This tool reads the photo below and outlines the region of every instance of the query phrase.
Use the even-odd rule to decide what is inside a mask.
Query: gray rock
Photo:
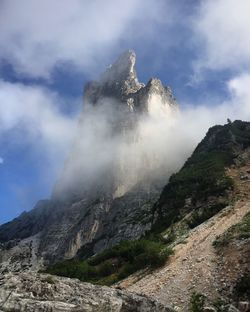
[[[74,279],[61,278],[48,275],[21,273],[17,275],[13,274],[8,274],[2,277],[0,281],[0,311],[11,312],[17,311],[30,312],[80,312],[111,312],[134,312],[138,311],[145,312],[165,312],[172,311],[170,308],[163,305],[156,300],[133,294],[128,292],[101,286],[92,285],[87,283],[83,283],[78,280]]]

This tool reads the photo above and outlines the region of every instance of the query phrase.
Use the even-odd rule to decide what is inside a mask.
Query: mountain
[[[160,110],[164,112],[168,123],[178,111],[178,105],[169,87],[164,87],[159,79],[150,79],[146,86],[138,81],[135,69],[136,56],[134,52],[130,50],[121,55],[115,63],[109,67],[99,80],[87,83],[84,90],[84,103],[76,138],[61,175],[55,185],[51,199],[40,201],[32,211],[25,212],[15,219],[0,227],[0,240],[3,252],[1,254],[4,271],[9,269],[11,261],[13,270],[18,270],[22,268],[35,268],[62,260],[74,257],[79,252],[86,257],[113,246],[123,240],[139,239],[147,231],[151,228],[153,218],[151,207],[158,197],[165,183],[168,174],[153,152],[147,153],[145,146],[149,143],[140,129],[141,121]],[[14,258],[20,260],[12,262],[12,253]]]
[[[164,304],[169,304],[181,311],[248,311],[250,298],[249,288],[250,284],[250,191],[250,123],[238,120],[223,126],[217,126],[210,128],[206,136],[197,147],[182,169],[171,177],[154,207],[155,213],[155,223],[152,230],[162,235],[174,252],[164,266],[153,272],[147,271],[135,273],[119,283],[117,287],[137,293],[154,297]]]
[[[84,90],[84,102],[74,143],[49,200],[39,201],[34,209],[5,224],[0,227],[0,310],[7,311],[29,310],[34,311],[105,311],[181,311],[239,311],[246,311],[249,307],[249,269],[250,161],[250,122],[238,120],[211,127],[181,169],[176,165],[171,168],[172,176],[165,164],[167,154],[159,155],[152,133],[157,125],[162,123],[171,125],[179,113],[178,105],[169,87],[165,87],[160,80],[153,78],[145,85],[138,80],[135,69],[136,55],[130,50],[124,53],[101,76],[99,80],[87,83]]]
[[[183,311],[189,311],[190,300],[194,300],[194,305],[201,299],[208,305],[229,311],[230,305],[240,306],[244,300],[249,300],[249,245],[250,229],[249,225],[250,207],[249,201],[250,187],[250,123],[237,120],[222,126],[215,126],[211,128],[186,162],[181,170],[172,176],[156,202],[150,209],[153,216],[152,227],[143,237],[135,241],[123,242],[96,255],[86,260],[80,254],[76,259],[60,262],[48,268],[47,273],[76,278],[93,283],[111,285],[143,295],[152,296],[164,304],[174,306]]]

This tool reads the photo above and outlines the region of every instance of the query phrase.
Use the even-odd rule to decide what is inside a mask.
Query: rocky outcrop
[[[80,252],[84,258],[114,245],[122,240],[139,238],[152,227],[152,216],[151,207],[158,197],[167,178],[163,169],[152,166],[151,161],[148,155],[138,154],[128,156],[128,151],[136,149],[137,143],[140,144],[140,138],[137,132],[137,124],[140,116],[153,114],[158,111],[164,111],[167,121],[177,110],[177,104],[169,87],[164,87],[159,79],[151,79],[146,86],[138,81],[135,69],[136,56],[134,52],[129,50],[121,55],[115,63],[108,68],[98,81],[90,82],[85,86],[84,95],[84,107],[80,118],[78,134],[73,147],[66,162],[65,167],[54,189],[52,198],[46,201],[42,201],[31,211],[0,227],[0,258],[4,259],[5,266],[1,270],[7,270],[13,267],[6,264],[24,257],[27,241],[33,241],[32,237],[36,237],[35,250],[32,244],[28,243],[32,254],[32,265],[25,262],[23,268],[33,268],[36,256],[39,266],[44,258],[44,264],[53,263],[62,259],[72,258]],[[92,128],[90,143],[85,144],[85,134]],[[104,118],[108,128],[103,131],[102,125]],[[14,244],[16,248],[10,248],[6,253],[6,247]],[[112,139],[110,144],[106,144],[107,136]],[[113,142],[123,142],[119,144],[114,146]],[[141,171],[148,172],[142,177]],[[99,162],[99,154],[104,155]],[[7,253],[10,259],[5,262]],[[15,271],[20,266],[14,266]]]
[[[20,272],[28,270],[35,271],[39,270],[43,265],[43,261],[39,254],[38,250],[40,242],[39,234],[27,238],[22,240],[21,239],[17,240],[13,240],[6,243],[0,244],[0,276],[10,271],[13,272]]]
[[[156,300],[124,291],[117,290],[106,287],[98,286],[80,282],[80,280],[63,278],[47,275],[22,273],[17,275],[11,274],[0,277],[0,311],[9,312],[19,311],[32,312],[77,312],[103,312],[107,311],[120,312],[168,312],[173,311]]]

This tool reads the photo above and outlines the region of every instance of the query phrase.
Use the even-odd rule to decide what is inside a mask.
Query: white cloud
[[[203,138],[208,128],[217,124],[223,124],[227,122],[227,118],[231,119],[232,121],[238,119],[248,121],[250,120],[250,91],[249,87],[250,83],[250,74],[244,73],[234,77],[228,81],[227,85],[228,95],[228,99],[220,102],[215,103],[211,102],[201,103],[195,106],[188,105],[182,109],[181,119],[182,119],[181,124],[184,124],[187,133],[196,140],[196,144]]]
[[[198,70],[205,68],[215,70],[227,69],[234,70],[242,70],[242,68],[246,67],[250,68],[250,42],[249,38],[250,28],[250,0],[207,0],[205,1],[201,1],[201,4],[197,14],[193,18],[192,26],[195,36],[195,38],[198,42],[198,51],[199,57],[195,64]]]
[[[0,79],[0,139],[9,135],[12,138],[10,144],[30,144],[34,150],[43,151],[44,157],[54,161],[53,163],[58,162],[58,158],[63,157],[73,137],[76,123],[73,116],[64,115],[60,109],[60,105],[63,101],[57,94],[38,86],[29,86],[18,83],[9,83]]]
[[[153,29],[160,23],[166,22],[161,17],[161,8],[163,1],[159,1],[156,6],[154,0],[126,0],[108,0],[104,1],[94,0],[90,1],[82,0],[45,0],[41,1],[27,0],[22,1],[16,0],[11,1],[3,0],[1,4],[0,15],[0,58],[4,59],[11,63],[17,72],[34,77],[43,77],[48,78],[55,67],[69,61],[69,66],[75,66],[79,69],[90,70],[99,66],[99,61],[109,52],[114,53],[119,46],[120,42],[135,36],[145,36],[149,37],[154,35]]]
[[[250,74],[248,73],[243,73],[238,76],[235,77],[228,82],[228,88],[231,93],[232,109],[234,110],[234,114],[237,118],[245,120],[250,120],[250,87],[249,89],[250,83]]]

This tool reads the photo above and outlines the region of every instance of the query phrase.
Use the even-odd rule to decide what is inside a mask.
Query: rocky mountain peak
[[[135,52],[132,50],[128,50],[121,54],[118,58],[114,63],[110,65],[101,77],[101,82],[106,83],[111,83],[124,80],[134,80],[138,81],[137,78],[136,69],[135,71],[136,56]]]
[[[148,82],[145,88],[146,88],[148,94],[157,94],[161,96],[163,100],[164,101],[168,102],[168,104],[177,106],[177,104],[176,100],[173,95],[171,88],[168,86],[163,86],[163,85],[160,79],[156,78],[151,78]]]
[[[160,79],[156,78],[151,78],[146,85],[138,81],[137,75],[135,67],[136,63],[136,53],[132,50],[127,50],[119,56],[115,62],[107,68],[98,81],[90,82],[86,85],[84,92],[85,96],[85,101],[93,105],[104,102],[108,98],[116,99],[119,102],[125,104],[123,107],[127,108],[131,112],[149,112],[152,110],[158,109],[162,107],[170,111],[175,110],[178,106],[170,88],[170,87],[163,85]]]
[[[127,50],[119,56],[117,60],[113,64],[109,66],[106,70],[100,77],[99,81],[92,81],[86,84],[84,91],[85,101],[95,104],[103,98],[111,97],[123,102],[126,101],[130,94],[136,93],[139,90],[145,85],[138,81],[137,74],[135,69],[136,59],[136,53],[132,50]]]

